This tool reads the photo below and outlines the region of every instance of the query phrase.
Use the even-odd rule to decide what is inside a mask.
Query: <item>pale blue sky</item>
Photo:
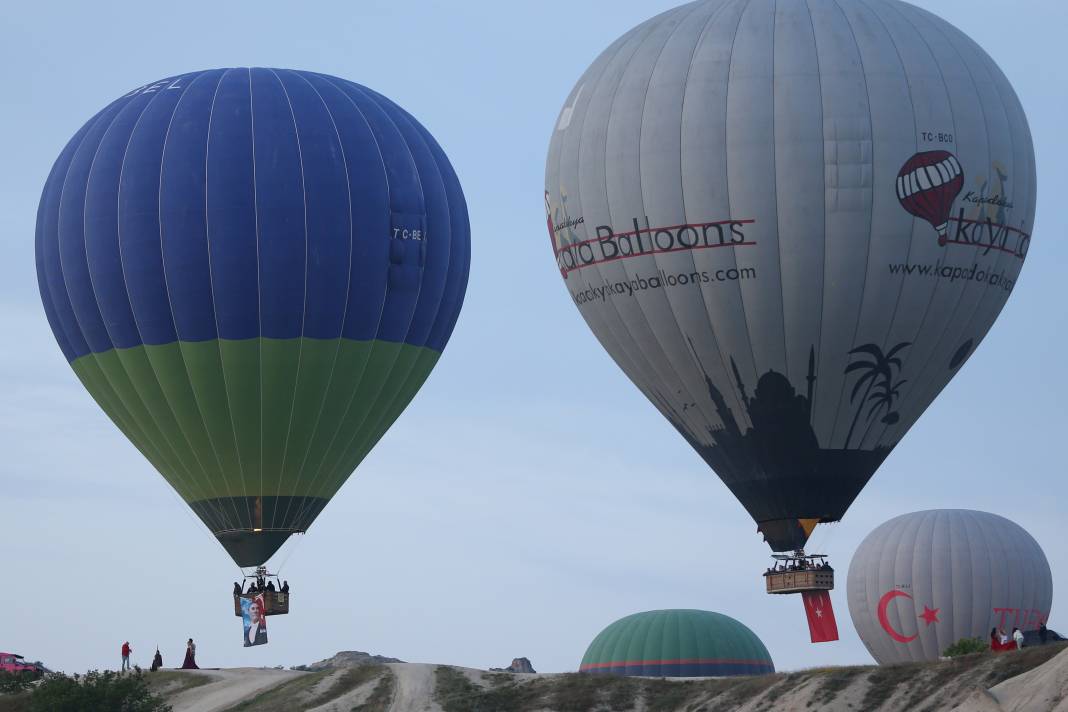
[[[0,63],[5,97],[0,119],[0,226],[6,245],[0,264],[0,448],[0,525],[4,537],[0,587],[0,646],[70,671],[118,665],[120,643],[130,640],[142,665],[159,644],[167,665],[179,664],[186,637],[196,638],[202,666],[294,665],[355,648],[416,661],[487,667],[527,655],[539,671],[575,670],[587,644],[606,623],[634,611],[671,607],[707,608],[739,618],[763,638],[780,669],[871,661],[849,623],[843,582],[833,595],[842,641],[811,646],[800,599],[765,596],[759,574],[769,559],[754,524],[717,478],[610,361],[571,304],[546,245],[542,193],[545,154],[554,120],[574,81],[601,50],[631,26],[677,3],[673,0],[526,3],[381,1],[314,3],[190,1],[169,6],[141,2],[20,4],[8,8],[0,28]],[[185,71],[238,64],[325,71],[375,88],[408,109],[439,139],[457,170],[469,201],[473,241],[471,281],[460,322],[439,366],[410,407],[297,545],[281,570],[294,586],[293,614],[270,619],[271,644],[245,651],[229,595],[237,568],[157,474],[96,407],[64,362],[39,305],[33,256],[35,210],[48,169],[69,137],[100,107],[137,85]],[[1068,553],[1058,548],[1065,535],[1066,323],[1063,295],[1068,234],[1063,37],[1068,11],[1058,2],[918,1],[958,26],[989,51],[1015,86],[1030,120],[1038,159],[1038,211],[1031,250],[1016,290],[986,341],[886,462],[843,521],[814,537],[843,573],[858,542],[877,524],[902,512],[938,506],[994,511],[1021,523],[1044,547],[1055,575],[1052,626],[1067,630]]]

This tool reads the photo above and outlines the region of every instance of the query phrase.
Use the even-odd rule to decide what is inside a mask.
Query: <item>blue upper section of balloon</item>
[[[469,268],[470,236],[466,203],[455,172],[438,143],[413,117],[381,95],[350,81],[304,71],[241,68],[190,73],[146,85],[113,102],[84,125],[62,151],[45,185],[38,215],[36,257],[43,301],[50,324],[68,360],[118,347],[251,337],[380,339],[443,350],[463,302]]]

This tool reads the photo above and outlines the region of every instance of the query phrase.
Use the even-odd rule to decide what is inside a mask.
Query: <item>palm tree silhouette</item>
[[[908,380],[903,378],[892,385],[887,381],[880,381],[874,388],[868,400],[871,401],[867,417],[868,425],[860,442],[864,441],[875,422],[874,417],[880,410],[885,411],[885,415],[878,421],[889,426],[896,423],[901,419],[899,413],[892,410],[894,400],[900,395],[899,389]]]
[[[869,406],[868,417],[869,422],[876,412],[881,409],[887,411],[883,421],[888,424],[898,421],[898,414],[890,409],[899,394],[898,390],[905,381],[894,382],[894,369],[900,369],[902,364],[897,354],[905,348],[911,345],[911,342],[901,342],[884,354],[880,346],[870,343],[859,346],[849,351],[850,355],[863,355],[870,358],[850,363],[845,370],[846,375],[857,370],[861,372],[860,377],[854,385],[850,398],[850,404],[855,401],[860,390],[866,387],[864,394],[859,403],[845,441],[844,448],[848,449],[855,428],[860,416],[869,400],[876,401]],[[872,392],[877,386],[878,390],[873,397]]]

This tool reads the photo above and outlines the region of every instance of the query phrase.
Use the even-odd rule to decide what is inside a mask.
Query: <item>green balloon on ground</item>
[[[618,620],[606,627],[590,644],[579,667],[581,672],[627,676],[680,677],[706,677],[762,675],[774,673],[774,664],[768,651],[758,636],[738,620],[719,613],[692,609],[671,609],[637,613]]]

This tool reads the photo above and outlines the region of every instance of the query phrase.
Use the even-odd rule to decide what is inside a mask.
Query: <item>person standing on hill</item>
[[[192,639],[190,638],[187,643],[187,649],[184,661],[181,669],[199,669],[196,663],[195,658],[196,647]]]
[[[1018,649],[1022,649],[1024,646],[1024,636],[1018,628],[1014,628],[1013,631],[1012,636]]]
[[[120,671],[125,671],[131,668],[129,659],[132,649],[128,641],[127,641],[122,644],[121,650],[122,666]]]

